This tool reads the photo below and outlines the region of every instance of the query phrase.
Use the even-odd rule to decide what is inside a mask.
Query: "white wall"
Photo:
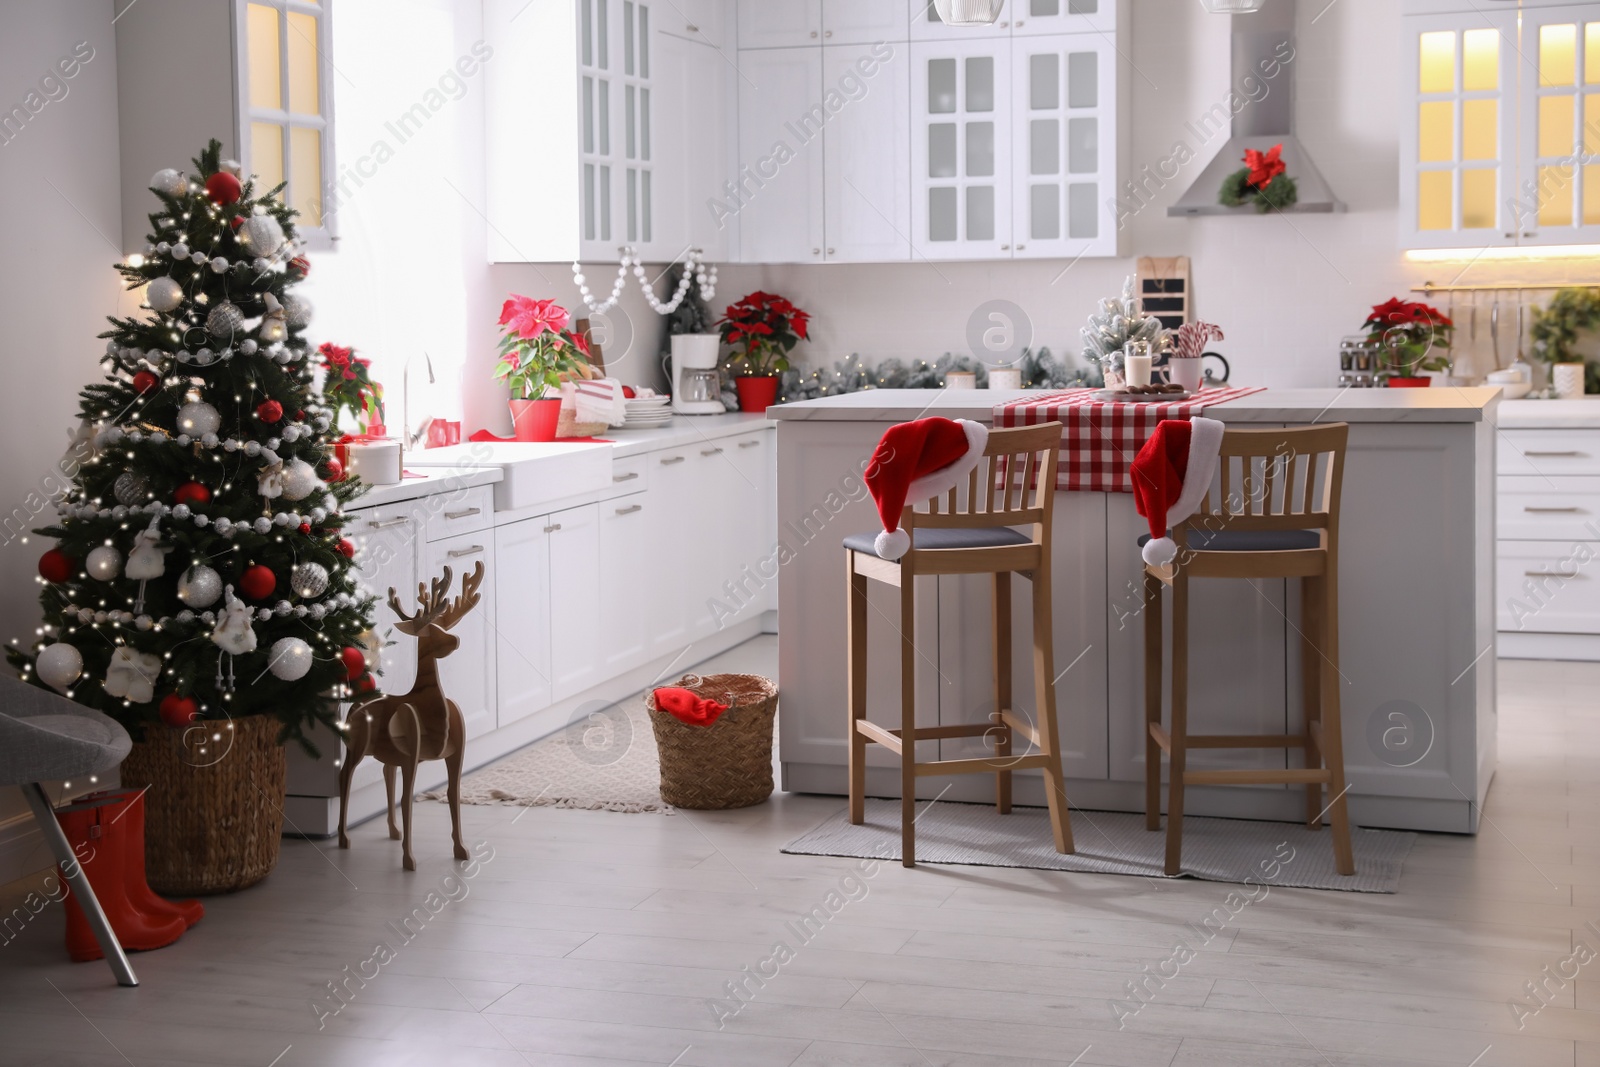
[[[54,520],[54,509],[43,509],[50,477],[65,448],[67,427],[76,425],[77,392],[98,375],[97,361],[106,344],[95,336],[106,327],[105,316],[119,312],[120,280],[111,267],[122,252],[115,50],[111,0],[0,0],[0,120],[15,107],[38,109],[24,124],[14,120],[0,138],[0,227],[8,254],[0,258],[0,436],[6,461],[0,465],[0,622],[0,641],[29,636],[38,622],[37,556],[49,545],[25,532]],[[16,832],[31,826],[16,790],[0,790],[0,882],[49,863],[48,854]],[[73,78],[39,85],[82,42],[93,52]]]
[[[1398,243],[1398,162],[1400,5],[1393,0],[1304,1],[1298,4],[1296,130],[1337,195],[1349,205],[1348,214],[1176,219],[1164,213],[1212,157],[1222,137],[1206,146],[1129,224],[1126,259],[1083,259],[1062,276],[1066,261],[850,266],[724,267],[722,294],[731,299],[757,287],[780,292],[813,313],[814,343],[800,349],[809,365],[826,366],[855,350],[871,363],[890,356],[930,359],[947,351],[965,352],[967,321],[978,304],[1001,297],[1022,306],[1037,338],[1057,355],[1080,353],[1079,330],[1101,296],[1115,295],[1137,256],[1192,256],[1198,315],[1225,328],[1228,340],[1213,347],[1230,357],[1236,381],[1283,387],[1332,385],[1337,378],[1337,341],[1358,329],[1370,307],[1426,279],[1450,282],[1465,266],[1406,263]],[[1187,124],[1226,97],[1230,19],[1206,13],[1194,0],[1135,0],[1131,36],[1132,170],[1169,156]],[[1561,279],[1582,268],[1568,263],[1548,267],[1475,264],[1459,282]],[[1486,301],[1475,356],[1480,372],[1489,369]],[[1503,329],[1507,363],[1513,335],[1508,314]]]

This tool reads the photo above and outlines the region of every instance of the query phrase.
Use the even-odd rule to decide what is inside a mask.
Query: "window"
[[[235,0],[236,66],[236,97],[240,108],[238,145],[245,171],[256,175],[266,189],[287,181],[282,196],[287,205],[299,212],[299,231],[313,247],[329,247],[334,237],[331,217],[324,217],[324,192],[334,171],[328,21],[331,0]]]

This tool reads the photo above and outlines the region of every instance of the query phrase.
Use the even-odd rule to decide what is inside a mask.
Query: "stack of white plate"
[[[657,396],[651,397],[630,398],[625,401],[626,409],[626,419],[623,428],[638,428],[662,426],[668,424],[673,416],[670,397]]]

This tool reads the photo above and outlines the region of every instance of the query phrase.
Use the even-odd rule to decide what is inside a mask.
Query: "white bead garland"
[[[659,315],[669,315],[676,311],[686,296],[692,279],[697,283],[706,300],[714,299],[717,276],[717,266],[707,264],[702,249],[692,247],[685,255],[683,273],[673,297],[667,302],[659,301],[653,293],[642,261],[631,246],[621,248],[620,264],[612,292],[606,300],[596,304],[579,261],[572,262],[574,280],[579,288],[581,298],[592,314],[604,314],[617,304],[625,285],[627,272],[631,267],[649,304]]]

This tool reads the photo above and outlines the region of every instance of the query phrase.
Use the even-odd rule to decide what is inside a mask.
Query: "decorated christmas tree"
[[[155,174],[150,187],[159,201],[147,247],[119,267],[130,289],[143,287],[148,315],[112,321],[103,366],[106,376],[80,393],[81,424],[73,442],[78,473],[53,525],[37,531],[57,542],[40,560],[42,638],[30,647],[10,649],[10,660],[30,682],[51,687],[130,726],[272,714],[282,721],[281,740],[300,739],[315,721],[332,725],[339,700],[376,687],[368,668],[372,599],[357,586],[352,543],[342,536],[341,506],[360,489],[329,450],[331,413],[313,387],[316,365],[303,333],[311,316],[310,304],[291,291],[310,271],[280,187],[263,191],[220,158],[220,144],[213,140],[188,175],[172,168]]]
[[[1080,330],[1084,345],[1083,358],[1103,371],[1120,372],[1126,347],[1134,341],[1156,342],[1164,330],[1159,320],[1144,313],[1136,297],[1134,276],[1127,276],[1119,298],[1102,298],[1098,312],[1090,315],[1088,324]]]

